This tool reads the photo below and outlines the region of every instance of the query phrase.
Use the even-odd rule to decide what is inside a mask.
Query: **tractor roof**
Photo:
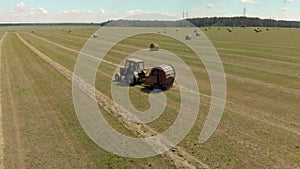
[[[143,62],[145,61],[142,60],[133,58],[130,58],[126,59],[127,61],[136,63]]]

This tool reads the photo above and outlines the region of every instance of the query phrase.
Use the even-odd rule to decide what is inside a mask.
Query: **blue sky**
[[[146,12],[155,12],[166,13],[180,17],[182,16],[183,9],[189,11],[190,17],[233,16],[242,16],[243,8],[247,8],[247,16],[266,18],[294,20],[300,20],[300,0],[184,0],[118,0],[53,0],[49,1],[33,0],[1,0],[0,13],[0,22],[99,22],[110,19],[116,19],[127,15]]]

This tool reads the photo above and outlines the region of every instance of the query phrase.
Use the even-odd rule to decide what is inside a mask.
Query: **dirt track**
[[[7,58],[5,58],[4,65],[5,69],[7,72],[6,78],[5,80],[7,84],[7,88],[9,99],[10,97],[9,101],[10,107],[13,109],[11,110],[12,116],[12,121],[14,128],[14,133],[12,133],[15,139],[15,147],[16,157],[15,157],[18,162],[17,166],[15,167],[21,168],[25,168],[24,161],[25,163],[25,156],[24,151],[21,140],[20,121],[17,114],[18,112],[16,104],[16,99],[14,96],[12,88],[11,78],[12,77],[8,76],[12,74],[12,69],[8,63]]]
[[[2,85],[1,80],[0,81],[0,169],[3,168],[4,168],[3,159],[4,161],[4,142],[3,137],[2,116],[2,99],[1,101],[2,97],[1,94],[2,90],[1,92]],[[4,40],[7,35],[7,32],[5,32],[5,33],[2,37],[0,41],[0,79],[3,77],[1,75],[2,64],[1,59],[2,61],[2,45]]]
[[[98,103],[101,107],[119,120],[125,127],[131,131],[133,131],[135,135],[140,136],[150,136],[158,133],[152,129],[148,126],[143,124],[138,124],[127,120],[122,116],[118,112],[116,108],[112,106],[113,102],[106,96],[100,92],[101,91],[96,90],[96,96]],[[192,155],[186,152],[182,147],[176,147],[162,155],[166,158],[170,160],[169,161],[177,166],[177,168],[210,168],[209,166],[200,161]],[[40,57],[47,63],[63,75],[67,79],[70,81],[72,80],[73,73],[44,54],[35,48],[26,41],[17,33],[17,35],[22,42],[31,50]],[[91,86],[82,81],[81,79],[77,78],[76,80],[81,89],[88,95],[91,90]]]

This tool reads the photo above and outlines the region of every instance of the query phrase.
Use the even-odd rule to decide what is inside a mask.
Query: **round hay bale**
[[[192,40],[192,37],[190,35],[186,35],[185,38],[185,40]]]
[[[200,36],[202,35],[198,32],[196,32],[196,36]]]
[[[94,38],[98,38],[98,35],[97,34],[93,34],[92,37]]]
[[[150,51],[159,51],[160,47],[159,48],[159,44],[155,43],[151,43],[150,46]]]
[[[73,30],[68,30],[68,33],[71,33],[72,31]]]
[[[263,31],[259,28],[257,28],[253,30],[257,33],[259,33]]]

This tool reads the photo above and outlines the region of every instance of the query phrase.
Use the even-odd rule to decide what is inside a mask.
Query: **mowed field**
[[[111,99],[111,82],[116,66],[126,57],[138,49],[147,49],[152,41],[160,44],[161,49],[172,51],[188,64],[197,79],[201,100],[201,104],[198,117],[195,125],[186,138],[176,147],[168,152],[158,156],[144,159],[137,159],[120,157],[104,150],[96,145],[85,133],[80,125],[73,106],[71,78],[67,72],[73,71],[80,50],[97,29],[96,27],[15,27],[0,29],[1,61],[1,104],[3,145],[0,151],[0,158],[5,168],[184,168],[292,168],[300,168],[300,29],[272,29],[255,34],[254,28],[236,28],[230,33],[224,28],[212,28],[204,32],[214,45],[223,63],[226,75],[227,85],[227,101],[223,117],[216,131],[206,143],[202,144],[198,142],[200,132],[205,122],[210,105],[210,85],[209,78],[204,66],[187,47],[161,34],[148,34],[135,36],[118,43],[107,55],[99,68],[95,85],[98,93]],[[141,130],[133,124],[122,119],[103,103],[98,104],[104,116],[111,126],[121,133],[134,137],[142,137],[150,133],[147,127],[159,132],[166,130],[176,119],[180,105],[180,94],[177,85],[165,93],[168,99],[168,105],[161,117],[145,126]],[[133,104],[137,109],[144,111],[151,107],[148,99],[149,91],[142,86],[130,87],[130,97]],[[66,30],[73,30],[69,34]]]

